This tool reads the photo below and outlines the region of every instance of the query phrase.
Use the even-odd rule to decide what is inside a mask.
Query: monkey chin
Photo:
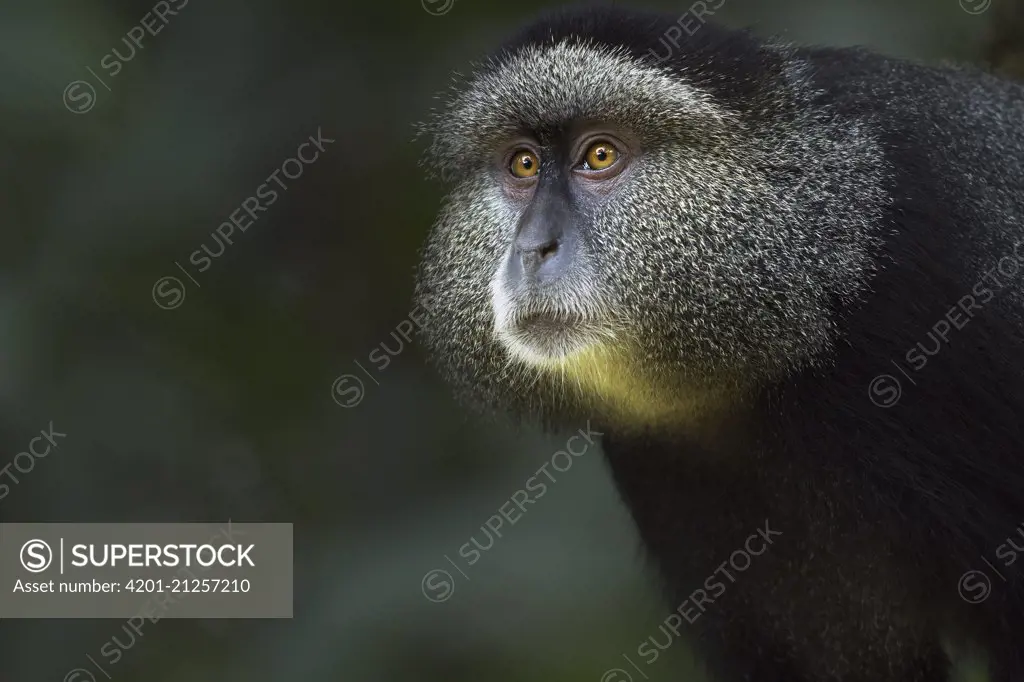
[[[698,423],[719,404],[718,398],[705,391],[680,391],[678,385],[665,384],[657,371],[638,359],[638,354],[610,327],[595,322],[558,317],[524,316],[509,326],[495,325],[495,336],[508,355],[510,362],[538,371],[560,392],[567,391],[575,395],[575,402],[587,412],[610,424],[627,429],[664,428],[674,429]]]
[[[495,335],[514,360],[532,367],[551,370],[576,364],[578,357],[595,351],[601,340],[597,329],[578,320],[565,320],[535,316],[528,316],[520,319],[512,328],[496,328]]]

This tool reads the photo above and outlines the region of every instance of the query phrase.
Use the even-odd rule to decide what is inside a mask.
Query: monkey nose
[[[523,245],[521,240],[517,240],[517,247],[525,274],[534,275],[543,267],[545,262],[556,256],[560,248],[560,241],[557,239],[550,239],[541,244],[533,245]]]
[[[542,286],[556,282],[566,274],[571,266],[572,250],[570,241],[561,236],[544,238],[539,240],[532,240],[521,234],[516,240],[511,260],[513,278],[517,276],[529,284]]]

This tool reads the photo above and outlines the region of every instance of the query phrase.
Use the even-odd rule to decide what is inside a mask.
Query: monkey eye
[[[593,170],[597,171],[604,170],[614,165],[618,158],[619,153],[615,146],[606,141],[599,141],[590,146],[584,156],[582,167],[585,170]]]
[[[525,149],[520,149],[515,152],[511,158],[509,170],[515,177],[522,178],[529,178],[535,176],[539,170],[539,159],[532,151]]]

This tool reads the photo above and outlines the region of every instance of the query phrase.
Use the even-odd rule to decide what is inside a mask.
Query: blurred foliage
[[[467,417],[456,407],[412,341],[381,371],[368,358],[409,314],[412,275],[421,243],[440,202],[440,187],[421,178],[414,132],[450,78],[546,4],[458,1],[442,17],[428,14],[429,1],[342,3],[319,0],[191,0],[112,77],[100,63],[153,6],[153,1],[45,0],[0,6],[0,89],[3,103],[0,207],[0,418],[1,466],[50,420],[68,439],[0,500],[0,521],[290,521],[296,523],[296,615],[292,621],[164,621],[151,625],[109,673],[115,681],[330,680],[597,680],[653,632],[668,614],[598,453],[583,457],[463,576],[455,574],[455,593],[442,604],[425,599],[420,581],[461,547],[556,449],[561,440]],[[967,14],[956,1],[727,0],[717,19],[796,42],[867,45],[890,54],[925,59],[981,60],[989,16]],[[0,622],[0,681],[59,680],[121,631],[120,621],[6,621]],[[223,221],[317,128],[336,141],[203,273],[187,262]],[[702,679],[686,647],[679,643],[644,671],[653,680]],[[360,405],[345,410],[332,400],[332,382],[343,373],[363,377],[366,393]],[[175,275],[185,284],[185,302],[171,311],[154,305],[154,283]],[[67,85],[80,79],[95,88],[95,107],[76,115],[61,101]],[[682,14],[690,2],[649,2],[649,6]]]

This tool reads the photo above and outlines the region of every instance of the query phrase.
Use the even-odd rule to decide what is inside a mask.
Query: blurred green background
[[[315,681],[548,680],[597,682],[659,627],[668,612],[597,450],[579,458],[471,567],[457,552],[472,537],[486,545],[481,527],[565,440],[462,414],[413,342],[391,335],[409,317],[413,268],[443,191],[416,165],[424,144],[413,137],[455,71],[465,72],[499,40],[551,2],[458,0],[441,15],[444,1],[190,0],[112,76],[102,61],[148,13],[153,1],[7,0],[0,9],[0,175],[0,468],[49,422],[68,436],[0,499],[0,521],[279,521],[295,523],[295,619],[275,621],[162,621],[148,626],[107,672],[116,681]],[[889,54],[928,60],[982,61],[999,7],[972,15],[956,0],[726,0],[715,19],[795,42],[868,46]],[[57,681],[88,663],[113,636],[128,642],[119,620],[18,621],[0,620],[0,682]],[[334,140],[268,210],[201,273],[188,258],[204,244],[217,253],[211,233],[318,129]],[[652,681],[703,679],[682,642],[642,670]],[[692,2],[650,2],[642,5],[681,15]],[[154,284],[172,275],[184,290],[167,298]]]

